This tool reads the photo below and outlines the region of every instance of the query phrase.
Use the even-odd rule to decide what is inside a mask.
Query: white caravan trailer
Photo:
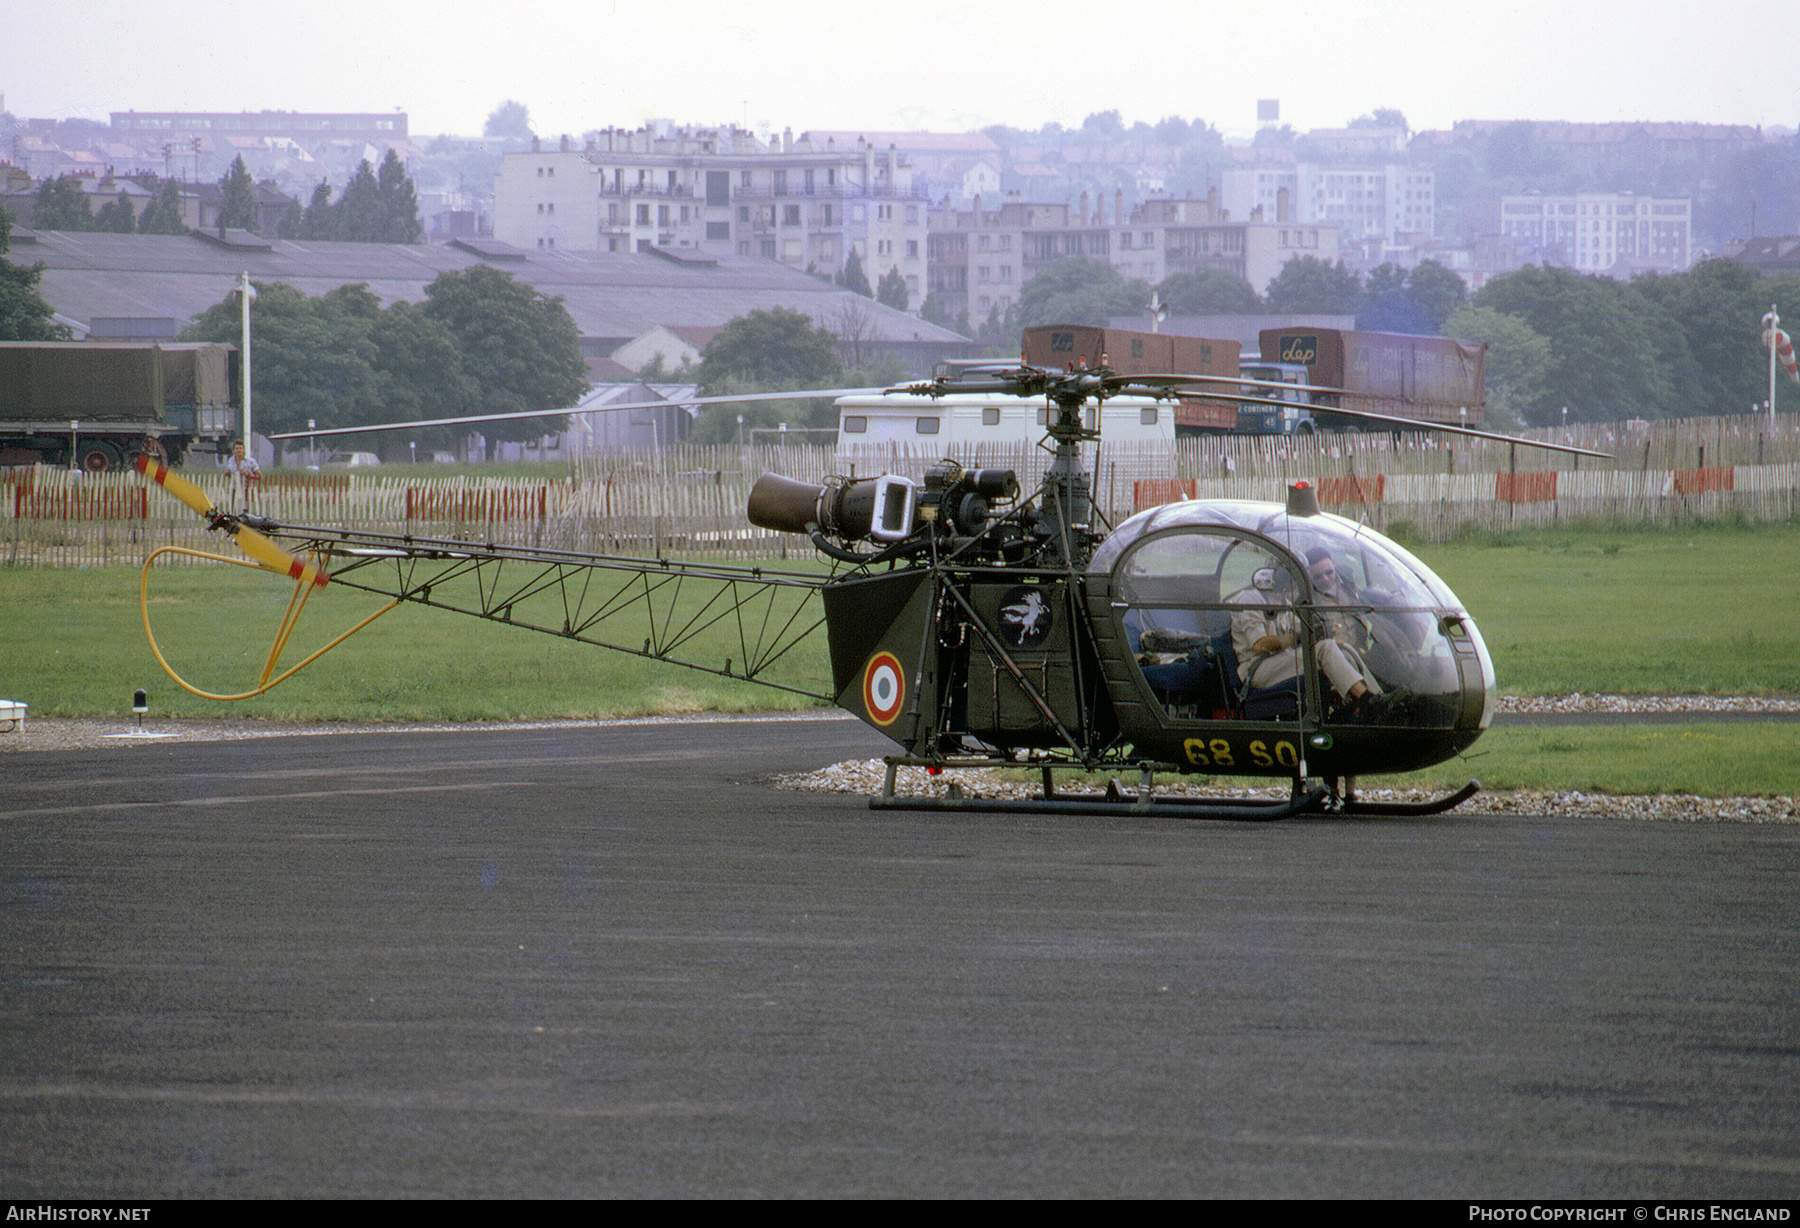
[[[919,446],[967,457],[983,444],[1004,445],[1035,443],[1046,436],[1046,399],[991,393],[952,393],[936,398],[899,393],[839,397],[836,403],[840,411],[839,450],[866,446]],[[1101,431],[1105,442],[1174,440],[1174,402],[1143,397],[1119,396],[1105,402]],[[1083,418],[1091,428],[1098,405],[1090,400]]]

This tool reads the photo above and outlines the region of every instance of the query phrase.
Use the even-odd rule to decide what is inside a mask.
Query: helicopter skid
[[[1393,817],[1426,816],[1447,812],[1475,795],[1480,789],[1479,781],[1471,780],[1458,791],[1430,801],[1418,803],[1392,803],[1364,802],[1350,796],[1340,804],[1339,813],[1352,816],[1388,816]]]

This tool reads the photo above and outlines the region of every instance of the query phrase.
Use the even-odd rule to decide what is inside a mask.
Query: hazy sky
[[[1380,106],[1401,109],[1415,129],[1445,127],[1457,119],[1675,120],[1792,126],[1800,122],[1800,68],[1794,67],[1792,23],[1776,20],[1761,38],[1750,32],[1756,5],[1701,9],[1667,0],[1524,0],[1477,5],[1448,0],[1340,0],[1327,4],[1121,4],[1044,0],[863,4],[786,0],[758,6],[714,1],[528,6],[448,0],[433,5],[341,0],[158,4],[144,0],[66,0],[13,6],[0,50],[0,93],[15,116],[106,119],[112,110],[408,111],[413,134],[476,134],[502,99],[523,101],[543,137],[665,117],[692,124],[747,123],[757,129],[966,129],[996,122],[1031,128],[1052,120],[1076,127],[1088,113],[1117,108],[1127,124],[1175,115],[1208,120],[1232,137],[1252,133],[1258,98],[1279,98],[1282,120],[1298,129],[1336,126]]]

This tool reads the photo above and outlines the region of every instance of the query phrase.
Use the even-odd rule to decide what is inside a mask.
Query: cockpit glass
[[[1181,512],[1171,508],[1160,531],[1137,534],[1111,550],[1113,609],[1146,688],[1169,716],[1177,719],[1271,721],[1318,719],[1325,722],[1449,727],[1461,705],[1462,681],[1450,636],[1462,633],[1454,597],[1424,565],[1393,543],[1336,516],[1290,517],[1260,508],[1252,524],[1228,513],[1246,505],[1209,505],[1206,524],[1180,524]]]

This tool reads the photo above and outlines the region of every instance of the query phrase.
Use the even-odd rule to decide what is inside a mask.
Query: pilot
[[[1358,595],[1350,575],[1338,568],[1334,557],[1328,548],[1319,545],[1310,550],[1307,555],[1309,577],[1312,584],[1315,605],[1322,607],[1347,606],[1358,602]],[[1342,613],[1322,612],[1320,623],[1323,633],[1344,647],[1360,652],[1366,651],[1370,643],[1370,630],[1360,615],[1347,611]]]
[[[1243,609],[1232,614],[1232,636],[1242,681],[1247,692],[1275,687],[1299,675],[1302,665],[1298,615],[1289,609]],[[1357,649],[1326,636],[1314,642],[1314,656],[1338,698],[1348,704],[1370,701],[1381,695],[1381,688],[1364,664]],[[1233,604],[1263,606],[1291,605],[1295,579],[1284,567],[1260,568],[1251,586],[1231,598]]]
[[[1416,616],[1382,607],[1394,605],[1394,597],[1374,587],[1359,592],[1347,571],[1340,569],[1329,549],[1319,545],[1308,552],[1308,569],[1323,635],[1359,655],[1369,676],[1386,680],[1383,715],[1392,721],[1410,706],[1421,683],[1419,648],[1423,642]],[[1333,613],[1331,607],[1357,607]]]

